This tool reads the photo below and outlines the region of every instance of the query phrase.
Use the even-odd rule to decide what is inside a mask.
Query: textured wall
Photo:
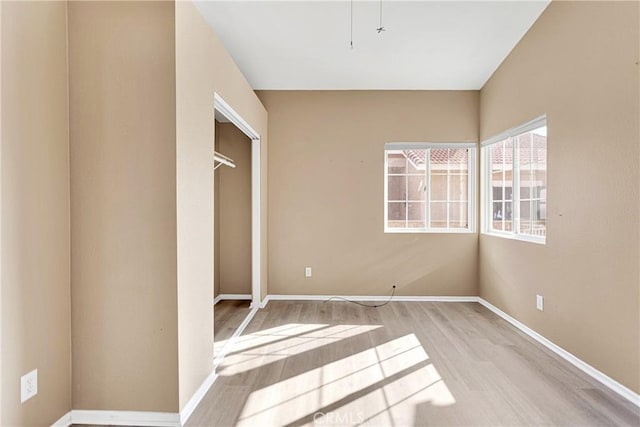
[[[213,345],[213,308],[211,298],[214,279],[214,184],[213,163],[214,133],[213,93],[217,93],[261,135],[262,243],[261,271],[263,297],[267,291],[267,193],[267,112],[221,43],[192,2],[176,2],[176,86],[177,100],[176,122],[177,132],[176,155],[178,254],[178,268],[180,407],[182,408],[212,371]]]
[[[0,425],[50,425],[71,409],[71,361],[69,199],[69,156],[66,25],[66,2],[9,2],[1,1],[2,88],[1,179],[2,230],[1,311],[1,411]],[[38,395],[24,403],[20,404],[20,376],[38,368]]]
[[[260,91],[259,95],[269,112],[270,151],[269,164],[269,293],[274,294],[324,294],[387,295],[395,283],[399,295],[477,295],[477,234],[383,233],[384,142],[419,142],[478,141],[479,92],[472,91]],[[313,268],[313,278],[304,278],[305,265]]]
[[[546,246],[482,235],[480,241],[480,295],[487,300],[583,360],[635,391],[640,391],[640,310],[639,139],[639,42],[639,2],[553,2],[499,68],[481,92],[481,139],[486,138],[545,113],[548,117],[548,212]],[[545,311],[540,312],[535,309],[536,292],[545,296]]]
[[[216,297],[221,293],[220,290],[220,167],[214,171],[214,291],[213,296]],[[219,141],[220,133],[218,130],[220,123],[215,121],[214,133],[215,145],[215,150],[217,151],[219,147]]]
[[[250,294],[252,274],[251,210],[251,140],[234,125],[230,123],[216,123],[216,133],[219,145],[218,151],[234,160],[236,167],[232,168],[224,166],[217,169],[219,176],[219,217],[220,223],[219,236],[220,240],[218,245],[220,260],[219,270],[220,276],[220,294]]]
[[[175,87],[174,6],[172,2],[73,2],[69,3],[71,194],[73,349],[73,409],[131,410],[176,412],[178,408],[178,359],[176,265]]]

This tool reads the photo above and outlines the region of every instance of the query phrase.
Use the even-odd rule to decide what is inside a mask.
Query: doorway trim
[[[252,242],[252,266],[251,307],[256,309],[260,307],[261,294],[261,182],[261,137],[216,91],[214,94],[214,110],[221,114],[251,139],[251,210],[252,226],[251,230]]]

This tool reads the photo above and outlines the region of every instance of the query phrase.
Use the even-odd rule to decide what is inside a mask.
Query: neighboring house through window
[[[547,136],[546,117],[541,117],[490,139],[482,143],[482,176],[483,186],[482,231],[486,233],[541,243],[545,243],[547,207],[546,199],[547,185]]]
[[[386,143],[385,151],[385,232],[472,232],[474,228],[475,209],[474,204],[475,160],[476,144],[470,143]]]

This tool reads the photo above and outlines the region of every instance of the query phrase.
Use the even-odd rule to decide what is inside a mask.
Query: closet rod
[[[219,164],[214,166],[214,170],[223,165],[230,166],[228,167],[235,168],[236,166],[234,160],[215,151],[214,152],[214,161],[220,162],[218,163]]]

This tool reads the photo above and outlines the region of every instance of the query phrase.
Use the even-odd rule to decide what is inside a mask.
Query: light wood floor
[[[467,426],[474,425],[528,425],[587,426],[640,425],[640,411],[635,407],[476,303],[444,303],[394,302],[382,308],[365,308],[343,302],[294,302],[276,301],[259,311],[241,337],[233,344],[218,370],[219,377],[190,419],[187,426],[350,425],[373,425],[396,426],[425,425]]]
[[[226,344],[228,339],[232,336],[235,331],[250,312],[250,301],[246,300],[222,300],[215,305],[214,312],[214,359]]]

